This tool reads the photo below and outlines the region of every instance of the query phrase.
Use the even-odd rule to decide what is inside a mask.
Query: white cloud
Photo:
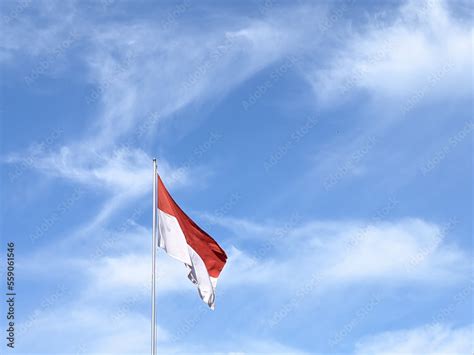
[[[218,299],[225,300],[232,288],[258,286],[263,293],[266,286],[271,287],[273,297],[292,298],[299,289],[305,295],[334,292],[333,286],[365,285],[372,281],[381,287],[392,285],[433,285],[442,287],[468,274],[469,258],[452,243],[450,230],[418,219],[407,219],[394,222],[320,221],[300,224],[296,221],[287,225],[261,224],[236,219],[222,218],[222,226],[230,225],[240,233],[248,232],[255,242],[262,242],[263,248],[256,246],[248,253],[221,242],[230,256],[219,281]],[[30,328],[32,333],[25,335],[25,344],[33,343],[46,334],[89,334],[89,330],[101,329],[87,345],[87,353],[116,351],[120,353],[147,351],[149,318],[141,314],[141,307],[149,301],[150,252],[149,229],[132,224],[129,231],[117,232],[112,241],[104,240],[104,247],[101,253],[81,253],[90,257],[86,259],[77,258],[67,264],[42,253],[43,264],[54,263],[70,269],[67,275],[73,274],[83,285],[68,304],[44,312]],[[441,349],[463,349],[466,330],[450,332],[442,327],[434,331],[399,332],[380,335],[360,342],[357,349],[359,354],[410,349],[408,345],[421,349],[430,338],[435,338]],[[185,291],[189,298],[198,298],[195,288],[187,279],[185,267],[163,253],[158,254],[158,297],[165,297]],[[259,341],[242,338],[225,341],[212,347],[224,353],[238,350],[247,353],[270,352],[298,352],[270,339]],[[161,329],[161,349],[167,353],[186,351],[206,351],[196,344],[171,342],[166,329]],[[59,329],[57,325],[66,313],[70,321]],[[298,302],[312,302],[315,297],[301,297]],[[89,248],[99,248],[101,244],[91,243]],[[102,305],[100,311],[90,307],[96,304]],[[55,267],[44,267],[47,273]],[[59,344],[58,349],[65,350],[64,345]],[[133,339],[125,344],[123,339]]]
[[[22,341],[18,343],[16,347],[20,354],[24,351],[30,353],[32,349],[39,353],[71,353],[88,354],[111,353],[117,354],[122,353],[145,353],[149,352],[150,336],[150,320],[148,314],[144,315],[139,312],[138,305],[134,303],[124,304],[120,307],[115,307],[102,303],[98,306],[94,306],[93,299],[91,303],[83,302],[65,302],[61,299],[61,306],[39,313],[35,319],[18,323],[18,329],[26,329],[22,334]],[[158,325],[158,342],[166,342],[168,338],[168,332]],[[44,341],[51,337],[57,338],[54,342]]]
[[[433,282],[440,282],[459,278],[466,265],[466,257],[461,250],[442,241],[446,236],[439,226],[421,220],[414,219],[391,223],[380,223],[362,228],[355,235],[354,231],[340,241],[344,246],[337,242],[328,248],[330,252],[330,259],[339,260],[328,267],[328,276],[336,280],[356,281],[361,280],[386,280],[390,281],[413,280]]]
[[[148,353],[150,328],[149,310],[150,288],[150,268],[151,264],[149,239],[150,231],[140,226],[134,226],[129,232],[117,232],[110,241],[101,239],[105,244],[91,243],[89,253],[81,249],[82,259],[78,255],[67,263],[62,260],[53,258],[43,253],[41,258],[44,269],[35,273],[33,277],[42,279],[44,272],[51,276],[51,270],[67,269],[66,285],[60,296],[46,308],[34,313],[34,318],[18,324],[18,329],[27,329],[21,334],[22,341],[18,348],[19,351],[35,348],[38,352],[60,353],[64,352],[94,354],[109,353],[120,354],[133,353]],[[178,292],[186,291],[187,297],[198,299],[196,288],[187,278],[187,272],[183,265],[163,253],[158,254],[158,301],[162,305],[166,304],[162,297]],[[216,339],[212,345],[213,353],[220,354],[243,352],[247,354],[268,353],[302,353],[275,340],[264,337],[257,339],[242,334],[234,337],[223,339]],[[196,353],[209,353],[209,346],[183,337],[177,342],[172,340],[171,326],[167,329],[166,318],[159,320],[158,334],[159,350],[165,354],[189,352]],[[41,340],[58,334],[62,336],[53,344]],[[38,260],[26,266],[35,269]],[[31,275],[23,263],[21,271]],[[200,313],[193,315],[199,320],[205,317]],[[93,252],[96,247],[103,249],[101,254]],[[231,259],[235,259],[234,252],[230,252]],[[49,252],[56,254],[54,248],[50,248]],[[194,308],[190,308],[195,312],[199,311]],[[209,311],[203,306],[205,313]],[[176,300],[175,293],[172,299]]]
[[[201,104],[207,100],[218,101],[228,92],[260,70],[286,56],[303,50],[302,41],[313,45],[319,33],[309,34],[307,30],[323,19],[326,12],[324,6],[286,6],[281,9],[272,3],[260,19],[222,12],[218,21],[213,20],[204,28],[198,24],[172,27],[166,25],[168,19],[143,17],[140,21],[118,21],[114,16],[119,6],[111,6],[106,9],[111,16],[107,21],[99,21],[74,2],[51,2],[47,4],[30,3],[22,17],[10,23],[8,27],[8,43],[16,44],[13,49],[6,45],[4,57],[40,57],[48,54],[55,44],[60,44],[68,35],[68,29],[77,32],[76,41],[82,50],[74,52],[74,60],[84,64],[85,72],[81,72],[80,78],[95,86],[84,99],[84,103],[97,106],[95,117],[85,118],[90,122],[89,143],[98,149],[116,142],[117,138],[129,134],[151,114],[157,117],[146,130],[151,137],[156,130],[156,123],[161,123],[172,114],[191,104]],[[45,44],[30,35],[44,30],[48,32],[41,39],[46,38],[49,42]],[[177,15],[170,11],[177,23],[192,6],[188,5]],[[61,21],[56,16],[57,10],[62,12]],[[300,26],[293,26],[297,20]],[[25,40],[25,32],[30,34]],[[19,61],[11,61],[12,66]]]
[[[43,17],[50,19],[47,29],[55,32],[48,34],[49,41],[61,43],[69,28],[78,33],[76,40],[82,49],[74,59],[83,63],[87,71],[81,76],[95,87],[84,98],[84,103],[98,108],[87,119],[86,139],[71,140],[57,150],[44,151],[40,150],[10,154],[5,161],[12,163],[24,163],[24,156],[34,158],[35,164],[27,165],[50,176],[68,179],[74,182],[132,197],[141,195],[150,189],[150,170],[151,158],[145,149],[156,134],[158,124],[162,125],[174,113],[192,104],[200,104],[211,98],[214,103],[233,88],[260,70],[294,50],[298,39],[304,31],[288,28],[288,17],[301,15],[301,11],[294,11],[259,20],[233,16],[206,29],[182,27],[171,31],[165,26],[146,20],[139,23],[110,21],[94,26],[90,25],[91,18],[78,16],[82,9],[71,4],[67,7],[67,20],[56,24],[54,5],[37,9]],[[33,34],[36,27],[41,27],[34,17],[25,14],[21,22],[12,22],[10,38],[20,37],[25,25]],[[19,49],[5,49],[12,55],[31,54],[22,41]],[[105,220],[114,210],[110,200],[97,220]],[[180,169],[179,174],[170,174],[180,183],[185,182],[187,169]],[[166,175],[171,168],[163,158],[160,162],[160,171]],[[38,45],[37,50],[40,56],[47,53],[51,45]],[[62,31],[53,30],[59,25]]]
[[[73,303],[43,312],[30,323],[26,331],[22,333],[22,341],[16,347],[18,353],[23,354],[31,353],[31,349],[35,349],[35,353],[62,354],[147,354],[150,350],[150,322],[149,315],[139,312],[137,305],[133,300],[125,303],[118,307],[111,306],[106,303],[100,303],[101,307],[91,306],[97,299],[87,303]],[[177,342],[171,340],[172,335],[164,326],[157,325],[157,337],[159,353],[164,354],[209,354],[212,348],[212,354],[306,354],[304,352],[263,336],[258,339],[241,335],[230,337],[213,339],[213,344],[209,345],[207,340],[199,342],[194,342],[184,338]],[[56,337],[55,342],[43,341],[51,337]],[[19,329],[24,327],[24,323],[19,323]]]
[[[310,155],[314,168],[299,179],[299,183],[293,184],[300,188],[311,181],[322,180],[326,191],[354,182],[375,177],[381,183],[401,185],[415,178],[417,172],[413,155],[414,146],[419,156],[430,153],[436,143],[413,138],[411,132],[421,131],[441,137],[439,128],[466,119],[463,114],[452,115],[452,108],[463,110],[467,101],[472,95],[472,22],[465,19],[453,10],[451,1],[405,1],[379,11],[369,11],[364,19],[357,17],[357,24],[340,21],[334,26],[335,38],[331,38],[324,56],[318,56],[318,62],[308,60],[305,64],[304,75],[312,87],[319,108],[329,117],[338,116],[342,109],[350,107],[351,114],[345,114],[336,120],[344,120],[345,124],[340,126],[340,134],[327,136]],[[419,114],[416,109],[427,109],[436,105],[436,114]],[[390,138],[396,137],[399,144],[394,154],[394,144]],[[446,100],[459,104],[439,107]],[[410,127],[401,125],[404,120],[410,120]],[[391,174],[387,174],[387,169],[393,170]]]
[[[109,141],[130,131],[140,120],[151,112],[157,112],[161,123],[172,114],[192,104],[200,104],[209,100],[214,104],[232,89],[260,70],[295,50],[303,31],[289,27],[285,21],[296,12],[292,10],[287,14],[259,20],[231,17],[208,28],[181,28],[170,33],[154,23],[145,21],[139,24],[119,24],[101,26],[92,38],[92,46],[85,59],[89,69],[88,80],[100,89],[96,98],[101,105],[101,112],[98,124],[100,131],[100,141]],[[155,125],[149,131],[154,133]]]
[[[151,268],[151,253],[148,249],[146,252],[138,253],[131,253],[114,256],[105,256],[88,265],[87,273],[90,280],[88,284],[91,295],[97,292],[103,293],[110,292],[114,292],[114,298],[132,293],[139,289],[149,288]],[[169,292],[195,289],[194,285],[187,279],[187,272],[183,264],[169,258],[160,252],[158,258],[157,277],[160,294],[170,293]],[[143,298],[147,298],[148,294],[142,294]]]
[[[25,155],[30,159],[34,159],[34,168],[45,174],[53,177],[64,178],[76,183],[87,186],[101,188],[119,194],[140,195],[150,190],[152,177],[152,158],[139,148],[120,147],[109,152],[97,151],[93,146],[89,146],[87,141],[77,145],[61,147],[57,153],[45,152],[40,150],[32,151]],[[160,159],[159,163],[160,173],[164,176],[173,176],[169,183],[172,186],[186,183],[187,175],[186,169],[180,169],[180,175],[175,172],[166,161]],[[20,154],[11,154],[5,160],[10,163],[22,162],[25,158]]]
[[[244,220],[239,224],[238,220],[229,218],[221,218],[220,224],[234,231],[235,236],[248,234],[245,238],[251,238],[259,244],[247,252],[232,249],[228,267],[224,269],[221,285],[250,282],[274,283],[276,275],[286,280],[284,287],[288,287],[289,283],[295,287],[314,274],[320,275],[323,284],[327,286],[334,285],[345,285],[369,281],[385,284],[397,284],[406,283],[419,284],[428,283],[442,285],[461,280],[469,269],[469,259],[453,240],[452,227],[441,226],[418,219],[407,219],[391,222],[333,221],[312,222],[282,228],[266,227]],[[296,275],[293,270],[299,270]]]
[[[242,338],[240,339],[233,339],[233,341],[226,344],[222,346],[223,349],[222,354],[235,355],[280,354],[290,354],[294,355],[309,354],[308,352],[301,351],[296,348],[285,345],[275,340],[263,339]]]
[[[316,68],[308,74],[314,86],[315,92],[323,102],[333,102],[356,90],[367,91],[372,97],[400,103],[400,99],[407,99],[418,94],[434,97],[440,92],[444,95],[470,95],[470,70],[472,63],[472,40],[471,36],[472,24],[464,24],[451,16],[445,1],[407,1],[399,10],[394,20],[381,20],[375,16],[364,29],[348,35],[349,39],[333,54],[329,67]]]
[[[70,235],[71,239],[80,238],[88,235],[104,224],[119,210],[125,208],[138,198],[143,196],[147,193],[151,194],[153,170],[152,158],[140,149],[126,146],[110,150],[98,150],[87,142],[61,147],[58,152],[48,152],[32,147],[27,154],[15,153],[8,155],[4,161],[11,164],[19,164],[33,168],[49,177],[64,179],[88,189],[108,192],[105,200],[102,204],[93,218],[85,223],[75,233]],[[168,188],[181,187],[190,184],[189,173],[195,167],[171,167],[165,159],[161,158],[158,161],[160,175],[166,182]],[[34,160],[34,165],[29,163]]]
[[[455,355],[468,354],[472,353],[473,347],[472,337],[473,331],[473,326],[468,326],[456,328],[441,324],[435,324],[411,329],[385,332],[368,337],[357,344],[355,353],[362,355],[394,355],[398,354],[409,355],[427,354],[428,355]]]
[[[262,241],[247,252],[220,241],[228,253],[229,259],[220,277],[219,290],[223,292],[234,287],[257,285],[266,285],[275,288],[284,287],[283,293],[292,293],[309,279],[318,274],[318,290],[328,292],[334,286],[348,286],[362,283],[373,282],[379,285],[421,285],[428,284],[444,286],[461,281],[469,269],[468,257],[450,239],[450,230],[418,219],[408,219],[395,222],[365,223],[356,221],[340,222],[313,222],[285,229],[261,226],[257,228],[249,227],[247,236]],[[68,266],[85,275],[87,287],[83,291],[83,297],[87,298],[99,294],[109,298],[108,302],[129,296],[136,290],[149,288],[150,263],[149,238],[150,233],[148,229],[136,226],[130,232],[114,234],[113,242],[99,239],[96,248],[102,244],[107,247],[94,258],[92,250],[87,258],[69,262]],[[158,254],[158,274],[160,295],[185,291],[192,297],[195,288],[187,278],[187,273],[183,265],[163,253]],[[244,228],[238,227],[238,234],[242,234],[252,222],[242,221]],[[140,297],[146,300],[147,292],[143,292]],[[226,226],[226,218],[221,223]],[[234,226],[239,223],[234,219]],[[45,273],[52,268],[45,268]],[[281,279],[287,280],[282,285]]]
[[[0,63],[3,65],[17,65],[29,57],[38,61],[55,55],[55,51],[61,48],[61,43],[66,37],[70,35],[76,21],[76,12],[72,2],[68,1],[53,1],[43,2],[39,5],[33,1],[22,1],[20,2],[3,3],[8,7],[2,13],[2,21],[0,21],[0,31],[2,34],[2,40],[0,43]],[[63,16],[55,16],[60,12]],[[54,70],[52,65],[48,70]]]

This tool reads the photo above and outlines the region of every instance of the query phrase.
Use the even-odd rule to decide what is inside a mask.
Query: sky
[[[9,349],[2,335],[2,354],[145,354],[150,352],[150,290],[153,158],[157,157],[159,174],[180,206],[227,251],[228,260],[217,285],[216,309],[212,312],[200,299],[182,264],[159,251],[157,291],[158,353],[218,354],[469,354],[473,352],[473,79],[473,3],[464,0],[442,1],[200,1],[61,1],[5,0],[0,2],[1,131],[0,158],[2,295],[5,288],[7,242],[15,242],[15,349]],[[2,307],[2,329],[6,327],[6,307]]]

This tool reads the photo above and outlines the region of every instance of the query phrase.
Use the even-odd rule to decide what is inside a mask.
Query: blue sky
[[[142,354],[149,352],[152,157],[158,157],[159,172],[178,203],[224,247],[230,257],[218,283],[216,311],[209,311],[187,279],[185,268],[162,252],[158,253],[158,352],[163,353],[465,354],[473,352],[473,233],[472,6],[468,1],[336,1],[262,1],[196,2],[190,1],[1,1],[1,254],[3,266],[8,240],[16,243],[17,323],[16,348],[6,354]]]

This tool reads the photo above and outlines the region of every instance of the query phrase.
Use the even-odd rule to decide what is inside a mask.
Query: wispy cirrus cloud
[[[118,194],[141,195],[151,189],[152,173],[150,175],[151,157],[141,149],[134,149],[126,147],[119,147],[114,150],[105,152],[96,150],[94,146],[90,147],[85,143],[80,145],[68,146],[62,146],[58,152],[45,152],[41,149],[30,151],[29,159],[34,159],[34,168],[45,174],[53,177],[66,179],[78,184],[90,187],[94,187]],[[186,184],[187,170],[180,169],[180,174],[174,174],[174,169],[164,160],[160,161],[160,170],[163,176],[174,176],[170,181],[170,186]],[[23,162],[24,157],[20,154],[9,154],[5,161],[9,163],[19,163]]]
[[[291,9],[287,12],[270,11],[266,18],[256,19],[229,17],[229,21],[218,21],[208,29],[182,27],[177,32],[175,27],[149,21],[108,22],[91,28],[89,19],[81,16],[83,9],[72,3],[60,8],[66,15],[63,22],[55,19],[52,5],[46,8],[32,4],[34,14],[39,11],[42,17],[49,19],[43,26],[50,45],[37,45],[34,54],[21,46],[18,50],[26,51],[39,60],[56,43],[60,44],[68,36],[68,30],[74,30],[76,44],[81,48],[74,60],[83,64],[88,74],[81,77],[94,86],[84,97],[84,104],[96,108],[86,120],[88,124],[83,133],[88,137],[82,139],[78,136],[54,150],[34,152],[35,162],[31,167],[48,176],[115,192],[127,190],[128,197],[138,196],[149,190],[150,139],[156,135],[159,128],[176,113],[190,105],[201,105],[209,100],[215,101],[259,71],[297,49],[297,43],[305,34],[303,29],[290,27],[290,19],[298,17],[308,24],[309,15],[304,13],[301,8]],[[39,25],[27,11],[21,21],[13,23],[9,31],[12,42],[21,35],[26,25],[33,32]],[[6,162],[24,165],[24,151],[8,154]],[[166,155],[161,157],[160,170],[165,173],[173,168],[166,161]],[[192,6],[186,6],[175,22],[192,10]],[[169,174],[182,180],[186,178],[181,168],[179,174]],[[7,46],[4,50],[14,55],[16,49]],[[107,11],[114,12],[114,7],[109,7]]]

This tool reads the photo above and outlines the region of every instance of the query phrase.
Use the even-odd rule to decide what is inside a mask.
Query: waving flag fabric
[[[211,309],[214,309],[216,282],[227,260],[227,256],[223,249],[219,246],[215,240],[204,231],[192,220],[186,215],[169,194],[164,185],[160,177],[158,175],[158,214],[159,226],[158,231],[159,235],[158,244],[169,255],[184,263],[189,270],[189,278],[193,283],[197,285],[200,296],[204,302],[208,304]]]

